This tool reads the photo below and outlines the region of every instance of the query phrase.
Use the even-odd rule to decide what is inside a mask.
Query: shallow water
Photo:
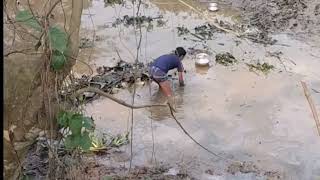
[[[178,119],[191,135],[206,147],[224,157],[244,161],[252,161],[266,170],[274,170],[285,174],[284,179],[315,179],[320,176],[320,144],[314,120],[299,81],[304,79],[310,88],[320,89],[320,49],[318,44],[310,44],[296,40],[285,34],[274,35],[280,45],[266,47],[223,33],[215,35],[215,39],[205,42],[194,42],[177,36],[176,27],[182,25],[191,28],[205,22],[196,14],[184,6],[176,2],[166,1],[147,1],[148,6],[142,6],[141,14],[153,16],[163,15],[168,22],[164,27],[155,27],[149,32],[142,28],[142,42],[138,60],[145,63],[160,55],[171,51],[177,46],[203,48],[204,43],[215,53],[228,51],[240,61],[237,65],[225,67],[212,62],[210,69],[198,69],[194,63],[194,57],[188,56],[182,61],[187,72],[185,78],[186,86],[181,89],[176,81],[173,81],[178,113],[176,115]],[[200,179],[264,179],[264,176],[256,176],[251,173],[231,175],[224,170],[231,162],[214,157],[191,141],[177,125],[166,108],[151,108],[147,109],[134,110],[133,153],[133,165],[154,165],[152,155],[154,142],[155,155],[157,162],[164,162],[181,169],[185,169]],[[92,28],[94,23],[95,34],[105,39],[95,42],[96,46],[92,49],[85,49],[80,52],[80,58],[94,67],[105,65],[112,65],[118,61],[117,49],[122,59],[131,62],[135,59],[137,43],[134,29],[122,27],[112,28],[109,23],[126,14],[133,15],[133,9],[129,7],[104,7],[104,1],[94,0],[84,12],[82,30],[83,37],[91,38],[93,34]],[[114,133],[122,133],[130,129],[131,123],[131,110],[115,103],[105,98],[100,98],[86,106],[86,113],[93,116],[98,129],[105,132]],[[138,86],[134,104],[164,103],[165,99],[154,82],[152,85]],[[250,72],[244,62],[252,63],[258,61],[267,62],[277,67],[267,76]],[[129,164],[130,147],[125,145],[123,156],[128,158],[105,159],[101,157],[99,161],[108,165]],[[122,90],[115,96],[128,102],[132,101],[132,90]],[[230,20],[234,20],[230,16],[230,7],[211,15]],[[282,65],[278,59],[266,56],[267,51],[283,51]],[[80,74],[89,72],[83,63],[78,63],[74,70]],[[320,100],[320,95],[312,91],[312,96],[319,110]],[[208,169],[214,169],[215,175],[211,176],[204,173]],[[235,9],[231,16],[239,14]],[[242,41],[237,47],[235,40]],[[87,60],[92,51],[91,60]],[[87,14],[92,13],[92,20]]]

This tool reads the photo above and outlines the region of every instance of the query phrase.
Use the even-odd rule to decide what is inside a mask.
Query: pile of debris
[[[214,35],[214,33],[219,33],[223,32],[221,29],[217,28],[214,26],[210,24],[205,24],[197,26],[191,31],[187,28],[183,26],[181,26],[177,27],[178,35],[179,36],[183,36],[190,35],[197,38],[197,39],[202,41],[207,40],[212,40]]]
[[[250,64],[246,63],[246,64],[249,68],[250,71],[260,71],[266,74],[270,72],[270,70],[274,69],[274,66],[267,63],[264,63],[262,64],[258,62],[257,64]]]
[[[88,162],[90,163],[86,163],[86,167],[84,172],[84,176],[85,176],[90,180],[97,179],[97,177],[101,177],[101,179],[114,180],[138,179],[142,179],[163,180],[173,180],[196,179],[191,177],[186,173],[182,172],[175,172],[173,173],[169,171],[172,170],[168,167],[170,166],[162,165],[155,167],[151,167],[139,166],[132,168],[130,172],[128,173],[127,173],[129,169],[124,167],[108,167],[104,165],[95,163],[96,162]]]
[[[105,7],[113,5],[119,5],[124,4],[125,1],[123,0],[104,0],[105,6]]]
[[[252,41],[252,42],[259,43],[267,45],[272,45],[276,43],[277,41],[273,39],[269,36],[267,32],[259,30],[258,28],[253,28],[255,27],[251,25],[237,24],[231,24],[231,23],[220,20],[216,20],[215,24],[217,24],[221,27],[227,30],[231,30],[240,35],[240,37],[246,38]],[[222,29],[218,28],[214,25],[208,23],[206,24],[200,25],[195,27],[191,30],[183,26],[181,26],[177,27],[177,30],[178,36],[187,36],[189,35],[194,37],[197,39],[192,39],[190,40],[202,42],[209,40],[213,40],[214,38],[215,33],[221,33],[225,32]],[[185,40],[188,38],[184,38]]]
[[[216,63],[218,63],[222,65],[227,66],[235,64],[237,61],[233,55],[228,52],[224,53],[222,53],[216,54]]]
[[[244,161],[245,162],[237,162],[233,163],[228,166],[227,171],[228,173],[234,175],[238,173],[246,174],[250,173],[253,174],[259,179],[258,177],[263,177],[267,179],[278,180],[283,179],[284,177],[284,175],[278,171],[267,171],[263,169],[260,168],[252,162],[248,162]]]
[[[266,1],[262,0],[244,0],[238,3],[233,1],[234,6],[240,8],[244,12],[242,16],[250,27],[255,27],[259,29],[264,35],[276,32],[290,30],[297,33],[306,35],[310,34],[319,35],[320,31],[320,20],[319,16],[320,8],[320,4],[318,0],[287,0],[283,1],[273,0]]]
[[[73,167],[81,166],[80,161],[84,160],[76,155],[75,150],[74,152],[66,150],[64,145],[64,141],[60,140],[52,139],[47,138],[45,135],[39,135],[34,144],[30,146],[27,152],[26,157],[22,162],[22,168],[21,172],[16,172],[15,176],[19,176],[18,174],[24,178],[35,179],[45,179],[49,176],[50,177],[55,177],[55,179],[65,179],[64,175],[68,174],[69,169]],[[128,133],[123,134],[119,134],[115,136],[109,135],[102,133],[94,132],[91,136],[92,142],[92,146],[89,152],[93,153],[97,155],[104,155],[108,152],[112,150],[117,150],[119,147],[129,143]],[[53,158],[55,163],[49,165],[50,158]]]
[[[165,25],[166,22],[162,20],[163,16],[154,17],[148,16],[132,16],[124,15],[123,18],[118,18],[112,23],[112,27],[116,27],[121,24],[122,24],[126,27],[137,25],[147,25],[148,28],[153,27],[152,21],[153,23],[155,19],[156,21],[157,19],[157,26],[160,27],[164,25]]]
[[[60,92],[63,100],[66,96],[70,96],[73,93],[78,90],[89,86],[92,87],[97,88],[105,92],[112,94],[116,93],[118,89],[130,87],[133,83],[140,82],[144,83],[149,81],[148,68],[142,63],[134,64],[125,62],[121,60],[115,66],[111,67],[104,66],[97,68],[98,75],[91,77],[84,75],[80,78],[75,79],[73,83],[67,87],[63,88],[65,89]],[[82,99],[84,103],[91,101],[97,97],[97,93],[84,93]]]

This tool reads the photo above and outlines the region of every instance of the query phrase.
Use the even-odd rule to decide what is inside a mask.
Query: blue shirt
[[[170,70],[177,68],[179,72],[183,72],[183,67],[181,61],[180,61],[178,56],[173,54],[169,54],[167,55],[163,55],[159,57],[154,61],[152,65],[159,68],[160,69],[164,72],[166,73]]]

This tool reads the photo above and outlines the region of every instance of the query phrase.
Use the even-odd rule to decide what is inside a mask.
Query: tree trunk
[[[56,99],[57,95],[56,88],[56,84],[59,86],[67,75],[69,74],[72,67],[75,63],[75,60],[71,58],[67,60],[67,64],[62,73],[57,74],[52,70],[46,71],[46,68],[50,67],[50,63],[40,48],[38,52],[33,51],[32,54],[28,53],[12,53],[4,58],[4,130],[9,130],[9,127],[14,125],[16,128],[14,131],[14,141],[25,141],[25,135],[33,127],[47,128],[48,129],[56,127],[55,113],[58,108]],[[17,51],[34,48],[38,41],[34,36],[40,36],[40,33],[33,32],[25,26],[17,24],[4,23],[4,53]],[[66,17],[66,30],[70,37],[68,46],[73,57],[77,57],[78,54],[79,34],[83,4],[83,0],[66,0],[63,6],[70,7],[64,9]],[[29,0],[31,8],[35,14],[44,15],[52,6],[57,1],[42,0]],[[63,30],[64,23],[62,7],[59,3],[51,13],[56,17],[49,21],[53,24],[58,23]],[[16,9],[16,3],[13,1],[5,1],[7,13],[4,11],[4,18],[6,22],[8,21],[7,16],[13,20]],[[20,1],[20,6],[29,9],[28,0]],[[7,152],[4,158],[10,160],[14,159],[12,153]],[[7,150],[8,146],[3,149]],[[46,1],[48,2],[45,8]]]

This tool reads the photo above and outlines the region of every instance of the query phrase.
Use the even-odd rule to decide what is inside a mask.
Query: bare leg
[[[159,84],[163,93],[164,93],[168,100],[168,102],[175,112],[175,104],[173,94],[171,89],[170,82],[168,81],[163,81],[165,82],[160,82]]]
[[[172,95],[172,91],[170,86],[170,82],[168,81],[163,81],[165,82],[160,82],[159,84],[163,93],[166,95],[164,96],[171,97]]]

